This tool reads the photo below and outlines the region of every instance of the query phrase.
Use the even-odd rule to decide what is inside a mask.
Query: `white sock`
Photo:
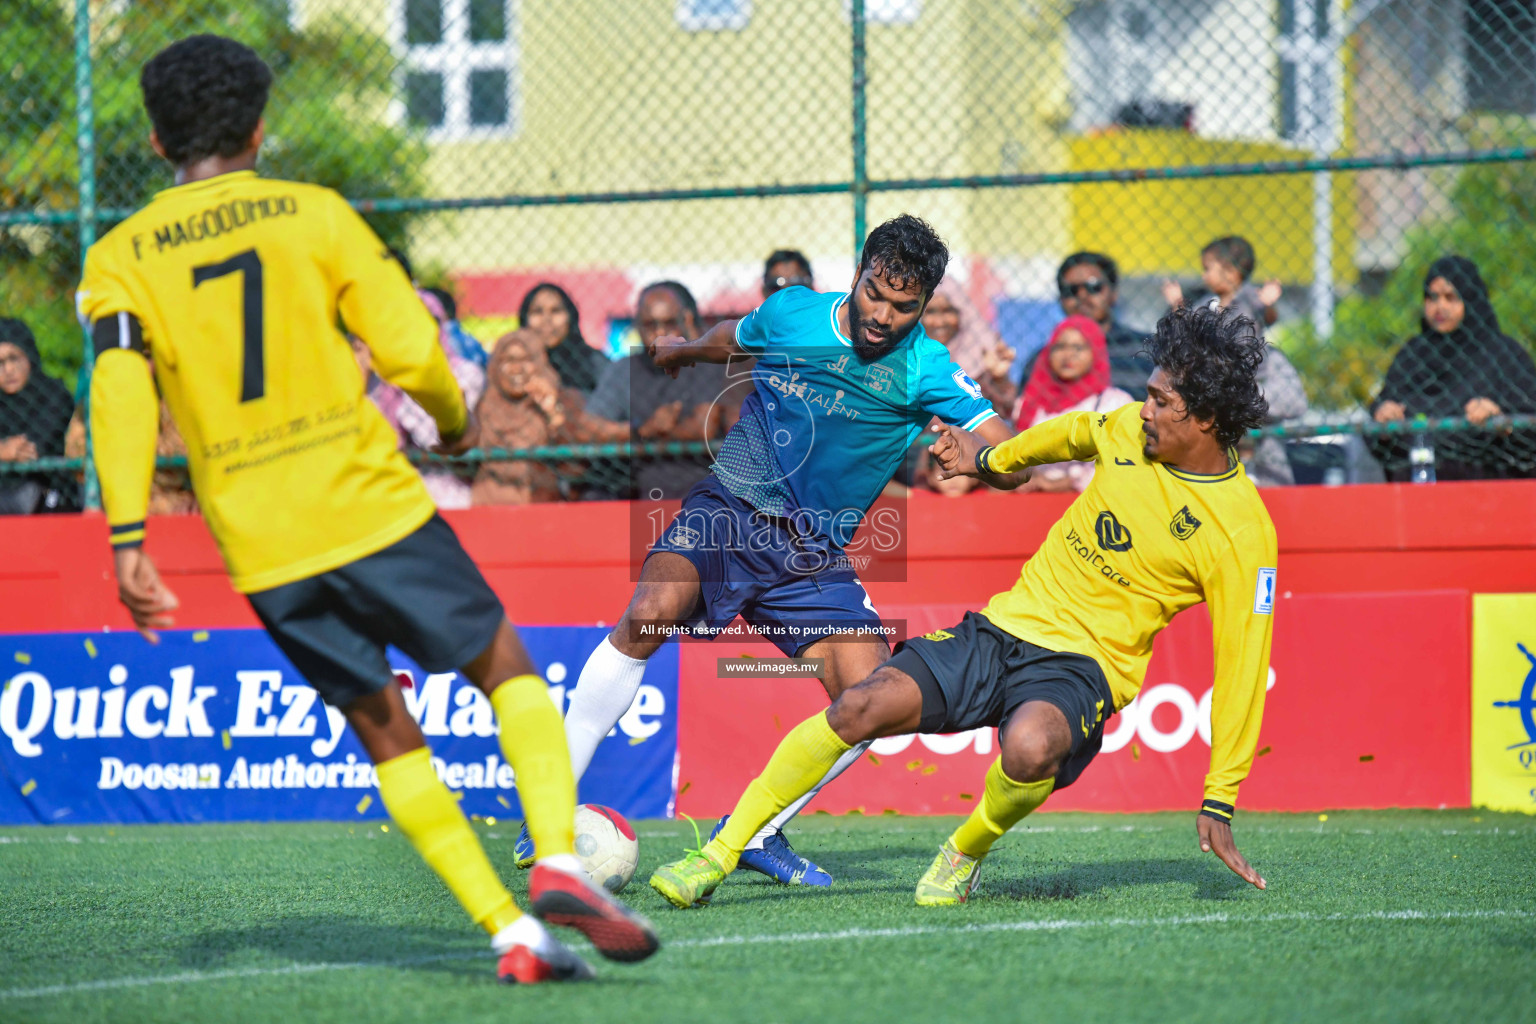
[[[498,955],[502,955],[515,945],[525,945],[538,954],[544,954],[553,940],[539,920],[530,913],[524,913],[516,921],[497,932],[491,939],[493,951]]]
[[[854,746],[844,753],[813,788],[783,810],[751,840],[747,844],[745,849],[756,849],[761,848],[765,839],[780,830],[802,810],[815,796],[821,789],[858,761],[873,741],[864,741]]]
[[[565,718],[565,727],[575,778],[579,781],[584,774],[598,746],[633,703],[641,683],[645,661],[624,655],[606,637],[589,658],[582,670]]]
[[[537,865],[572,874],[582,877],[586,877],[586,873],[578,857],[572,853],[552,855],[538,859]]]

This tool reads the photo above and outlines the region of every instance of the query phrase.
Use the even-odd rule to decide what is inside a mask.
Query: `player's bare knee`
[[[856,686],[845,690],[834,700],[827,712],[828,724],[844,743],[854,744],[879,736],[879,720],[874,693],[867,687]]]
[[[1011,780],[1022,783],[1039,781],[1056,777],[1065,755],[1049,735],[1034,730],[1017,730],[1010,733],[1001,744],[1001,756],[1003,773]]]

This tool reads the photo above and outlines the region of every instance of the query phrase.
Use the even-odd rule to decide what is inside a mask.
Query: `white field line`
[[[956,926],[912,926],[888,928],[853,928],[831,931],[731,935],[664,942],[665,950],[700,949],[767,944],[793,944],[934,936],[942,937],[1021,932],[1054,932],[1107,928],[1170,928],[1197,925],[1258,925],[1294,922],[1337,923],[1400,922],[1441,922],[1496,919],[1536,920],[1536,910],[1471,910],[1435,912],[1411,910],[1324,914],[1302,912],[1259,915],[1219,913],[1154,918],[1062,919],[993,922]],[[359,969],[408,967],[448,961],[491,958],[484,949],[394,960],[304,963],[273,967],[257,967],[120,978],[0,990],[0,1000],[38,998],[165,984],[185,984],[260,977],[275,977]]]
[[[307,835],[277,835],[260,832],[208,835],[142,836],[127,834],[140,826],[123,826],[126,834],[78,836],[74,834],[0,834],[0,846],[52,844],[151,844],[289,842],[297,843],[354,841],[373,839],[382,834],[375,821],[355,826],[356,832]],[[1400,835],[1493,836],[1512,837],[1536,834],[1536,828],[1480,828],[1450,829],[1432,827],[1377,829],[1346,828],[1315,823],[1286,828],[1263,825],[1247,825],[1240,829],[1245,834]],[[1013,834],[1014,838],[1037,834],[1154,833],[1186,830],[1182,827],[1133,825],[1115,826],[1064,826],[1039,825],[1024,827]],[[689,831],[680,828],[675,830],[643,830],[636,833],[638,838],[675,840],[692,837]],[[942,833],[943,827],[907,827],[892,825],[872,834],[886,835]],[[516,833],[487,832],[479,834],[482,840],[514,840]],[[798,829],[794,834],[808,836],[815,834]]]

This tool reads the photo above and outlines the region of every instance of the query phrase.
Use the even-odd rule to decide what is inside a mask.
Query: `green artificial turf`
[[[912,888],[954,821],[936,818],[810,816],[791,831],[794,843],[837,877],[832,890],[784,889],[748,873],[728,880],[707,909],[674,911],[644,884],[651,867],[679,855],[688,824],[640,821],[641,871],[624,897],[653,918],[664,939],[662,952],[643,965],[597,963],[601,978],[589,985],[497,986],[487,945],[397,832],[346,824],[0,829],[0,1021],[420,1021],[826,1022],[973,1021],[1412,1021],[1536,1019],[1536,819],[1482,811],[1240,815],[1236,837],[1270,887],[1256,892],[1195,846],[1193,815],[1041,814],[1004,839],[985,866],[981,891],[969,906],[934,910],[912,906]],[[521,897],[526,877],[511,868],[515,822],[475,827]]]

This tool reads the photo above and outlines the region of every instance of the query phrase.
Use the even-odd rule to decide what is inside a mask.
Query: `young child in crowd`
[[[1213,241],[1201,250],[1202,280],[1210,291],[1194,304],[1218,308],[1232,307],[1252,320],[1262,330],[1277,320],[1275,305],[1281,296],[1281,283],[1273,279],[1258,287],[1249,282],[1256,262],[1253,246],[1241,236],[1226,236]],[[1184,304],[1182,288],[1176,281],[1168,280],[1163,285],[1164,298],[1172,308]]]

